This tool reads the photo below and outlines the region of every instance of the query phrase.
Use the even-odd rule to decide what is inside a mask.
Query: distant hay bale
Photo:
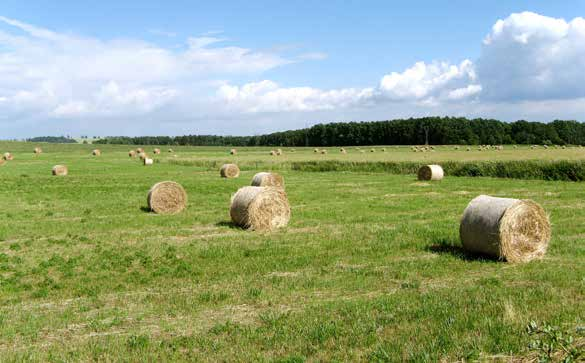
[[[147,154],[143,152],[141,153],[139,153],[138,156],[140,159],[141,160],[143,160],[147,158]]]
[[[158,214],[176,214],[184,210],[187,204],[187,195],[183,187],[178,183],[171,181],[164,181],[156,184],[151,188],[148,194],[147,200],[150,210]]]
[[[230,212],[231,219],[236,225],[254,230],[270,230],[287,226],[290,219],[291,211],[287,196],[283,188],[248,186],[239,189],[233,197],[231,201]]]
[[[153,151],[153,153],[159,155],[157,154],[161,154],[161,150],[159,148],[155,148]]]
[[[507,198],[502,198],[480,195],[471,201],[465,210],[460,225],[460,236],[464,249],[471,252],[484,254],[511,262],[525,262],[542,257],[546,252],[551,236],[551,229],[549,219],[543,208],[533,201]]]
[[[14,159],[13,154],[9,153],[11,152],[7,152],[3,154],[3,160],[9,161]]]
[[[282,176],[276,173],[265,172],[261,172],[254,175],[251,185],[253,186],[270,187],[284,187],[284,180]]]
[[[345,148],[340,148],[340,153],[344,154],[348,153],[347,152]]]
[[[373,148],[369,150],[371,151],[369,152],[374,153],[375,151],[375,149]]]
[[[235,164],[225,164],[220,168],[220,173],[221,177],[226,178],[235,178],[239,177],[240,171],[239,167]]]
[[[52,169],[52,175],[57,176],[64,176],[68,175],[68,169],[66,166],[62,165],[55,165]]]
[[[381,150],[382,152],[386,152],[386,148],[382,148]]]
[[[549,146],[545,144],[546,145],[543,145],[544,150],[545,149],[548,149]]]
[[[41,148],[39,147],[35,147],[34,149],[34,153],[37,154],[41,154],[43,152]]]
[[[136,152],[133,150],[131,150],[128,152],[128,156],[131,158],[135,158],[136,156]]]
[[[231,155],[236,155],[237,154],[237,150],[235,149],[231,149],[230,152]]]
[[[444,176],[444,172],[441,166],[439,165],[425,165],[418,169],[418,180],[424,181],[433,180],[442,180]]]
[[[92,151],[92,155],[95,156],[100,156],[101,154],[101,150],[97,149],[95,149]]]
[[[284,154],[283,153],[282,149],[277,149],[276,151],[276,155],[280,156],[280,155]]]
[[[276,156],[276,151],[275,150],[271,150],[270,153],[271,156]]]
[[[146,157],[143,159],[143,163],[146,167],[148,165],[152,165],[154,164],[154,160],[150,158]]]
[[[319,149],[317,148],[316,147],[313,151],[315,152],[313,153],[319,153]]]
[[[458,150],[461,148],[459,146],[455,146],[454,149],[454,150]]]
[[[471,147],[467,147],[466,149],[467,151],[471,151]]]
[[[169,148],[168,151],[168,153],[172,153],[175,151],[173,149]]]
[[[145,153],[144,149],[142,148],[137,148],[136,151],[137,154],[140,154]]]
[[[327,154],[327,150],[326,149],[322,149],[321,151],[320,149],[320,152],[322,155]]]

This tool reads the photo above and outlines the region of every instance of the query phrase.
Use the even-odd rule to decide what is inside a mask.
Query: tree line
[[[550,123],[530,122],[522,120],[509,123],[491,119],[473,119],[450,117],[427,117],[371,122],[347,122],[318,124],[309,128],[279,132],[256,136],[231,136],[197,135],[175,136],[107,137],[94,143],[107,144],[222,146],[349,146],[382,145],[421,145],[427,143],[433,145],[442,145],[457,144],[461,145],[502,144],[532,144],[585,145],[585,124],[575,121],[556,120]]]
[[[38,142],[57,143],[77,143],[77,141],[71,138],[63,136],[40,136],[42,137],[37,137],[26,139],[26,141],[31,142]]]

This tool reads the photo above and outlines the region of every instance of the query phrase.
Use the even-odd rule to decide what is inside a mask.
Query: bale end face
[[[8,161],[13,160],[13,156],[10,152],[6,152],[6,154],[5,152],[2,159]]]
[[[254,230],[263,231],[267,231],[286,226],[289,222],[291,213],[289,203],[285,192],[281,188],[248,186],[239,189],[232,199],[230,209],[230,215],[232,220],[236,225]]]
[[[547,250],[551,235],[551,229],[549,219],[543,208],[534,201],[492,197],[483,195],[472,200],[464,212],[460,226],[460,237],[464,248],[471,252],[484,254],[513,263],[518,262],[526,262],[543,257]]]
[[[131,158],[135,158],[136,156],[136,152],[134,150],[130,150],[128,154],[129,157]]]
[[[42,149],[39,147],[35,147],[34,149],[34,153],[36,154],[40,154],[42,153]]]
[[[155,148],[153,151],[154,154],[161,154],[161,150],[159,148]]]
[[[239,167],[235,164],[225,164],[221,167],[220,172],[220,176],[224,178],[235,178],[239,177],[240,171]]]
[[[166,181],[164,182],[160,182],[154,185],[150,190],[147,197],[147,200],[150,210],[158,214],[176,214],[184,210],[187,204],[187,195],[183,187],[178,183],[170,181]]]
[[[100,156],[101,154],[101,150],[97,149],[96,149],[92,151],[92,155],[95,156]]]
[[[420,168],[419,167],[418,175],[417,173],[418,180],[424,181],[435,180],[442,180],[444,176],[444,172],[441,166],[439,165],[425,165]]]
[[[145,166],[152,165],[153,165],[154,161],[153,159],[146,157],[143,159],[143,163]]]
[[[253,176],[251,186],[273,187],[277,187],[284,188],[284,180],[282,176],[276,173],[260,172]]]
[[[230,152],[231,155],[236,155],[237,154],[237,150],[235,149],[231,149]]]

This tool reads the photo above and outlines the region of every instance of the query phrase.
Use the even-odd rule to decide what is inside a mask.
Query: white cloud
[[[523,100],[570,99],[585,96],[585,23],[585,19],[578,17],[570,21],[548,17],[529,12],[524,12],[511,15],[505,19],[497,21],[484,40],[481,56],[478,61],[477,73],[483,88],[482,97],[486,100],[511,101]]]

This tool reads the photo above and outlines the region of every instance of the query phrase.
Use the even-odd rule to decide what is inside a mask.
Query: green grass
[[[271,234],[242,231],[229,223],[228,207],[231,194],[252,180],[254,159],[266,168],[272,162],[266,148],[242,149],[236,158],[230,158],[225,148],[175,148],[178,158],[164,154],[153,167],[145,167],[127,157],[128,146],[102,146],[102,157],[90,157],[91,145],[43,145],[44,155],[32,156],[32,144],[0,142],[0,151],[13,151],[16,159],[0,168],[0,220],[0,361],[163,361],[167,360],[300,362],[305,361],[426,361],[527,357],[530,338],[523,328],[532,320],[545,321],[573,334],[585,321],[585,189],[582,183],[553,181],[450,177],[439,183],[418,183],[412,175],[357,172],[310,172],[282,169],[293,213],[289,227]],[[550,213],[554,235],[545,260],[515,266],[466,254],[461,250],[458,235],[458,221],[467,203],[478,194],[534,199]],[[187,211],[175,216],[158,216],[146,211],[146,193],[155,182],[171,179],[182,184],[190,195]],[[221,179],[217,170],[172,164],[167,159],[249,162],[238,180]],[[548,151],[550,159],[580,160],[580,148]],[[373,153],[376,158],[400,159],[416,156],[406,148]],[[52,177],[49,169],[59,162],[69,166],[70,175],[64,178]],[[289,158],[313,160],[312,150],[299,149]],[[544,153],[520,148],[517,159],[529,159],[531,152]],[[353,159],[374,157],[349,153]],[[445,156],[458,153],[444,149]]]

